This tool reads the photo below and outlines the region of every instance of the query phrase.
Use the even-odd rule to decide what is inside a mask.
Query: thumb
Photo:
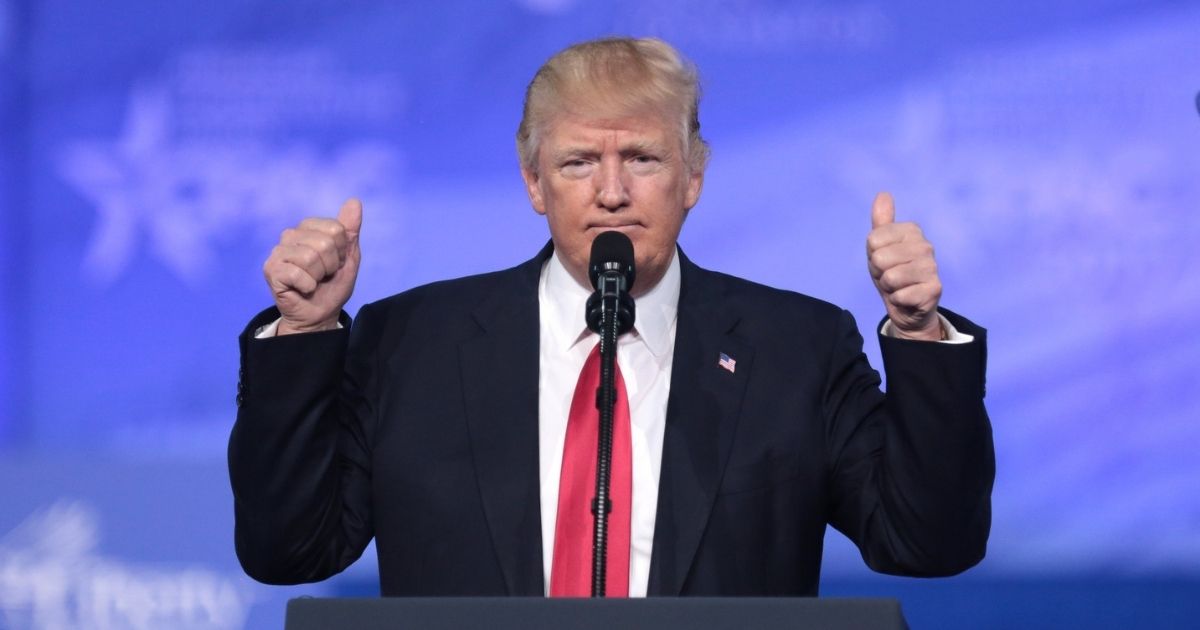
[[[347,239],[351,242],[357,242],[361,228],[362,218],[362,205],[360,200],[356,198],[349,198],[341,207],[337,216],[337,221],[345,228]]]
[[[893,223],[895,216],[894,202],[890,193],[886,192],[880,192],[875,197],[872,208],[872,228],[877,228],[881,226]]]

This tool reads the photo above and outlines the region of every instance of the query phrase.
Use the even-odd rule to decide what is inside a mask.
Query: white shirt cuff
[[[271,323],[260,327],[255,331],[254,336],[255,339],[264,339],[276,337],[278,334],[278,328],[283,318],[278,318]],[[339,321],[337,324],[337,329],[342,329],[343,325]]]
[[[946,335],[946,339],[937,341],[938,343],[953,344],[962,344],[969,343],[974,341],[974,336],[958,331],[950,322],[947,318],[940,313],[937,314],[944,331]],[[887,337],[898,338],[892,321],[889,319],[880,327],[880,334]]]

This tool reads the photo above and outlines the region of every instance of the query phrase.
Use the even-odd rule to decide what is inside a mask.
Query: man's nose
[[[618,159],[603,160],[600,165],[597,184],[597,204],[606,209],[614,211],[628,205],[630,200],[625,180],[626,175],[624,171],[622,161]]]

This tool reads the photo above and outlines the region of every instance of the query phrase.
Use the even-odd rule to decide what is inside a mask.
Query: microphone
[[[589,264],[589,277],[595,290],[586,303],[586,322],[590,330],[601,334],[605,316],[614,309],[617,320],[617,335],[624,334],[633,328],[635,317],[635,305],[630,293],[636,277],[633,244],[626,235],[618,231],[609,231],[600,233],[593,241]]]

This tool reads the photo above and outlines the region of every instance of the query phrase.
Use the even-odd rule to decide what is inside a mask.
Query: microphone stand
[[[596,404],[599,411],[599,432],[595,495],[591,507],[594,517],[592,598],[604,598],[606,593],[606,559],[609,516],[612,510],[610,495],[613,437],[614,409],[616,400],[615,373],[616,346],[619,334],[618,293],[601,290],[602,306],[600,332],[600,383],[597,393]]]
[[[614,425],[614,408],[617,396],[615,383],[617,344],[618,336],[632,330],[636,315],[636,303],[630,294],[635,278],[633,245],[627,236],[617,231],[600,233],[593,242],[588,275],[596,291],[588,298],[585,314],[588,328],[599,334],[600,381],[595,402],[599,415],[595,496],[590,504],[594,519],[591,597],[598,598],[606,597],[607,544],[610,516],[613,507],[610,495]]]

